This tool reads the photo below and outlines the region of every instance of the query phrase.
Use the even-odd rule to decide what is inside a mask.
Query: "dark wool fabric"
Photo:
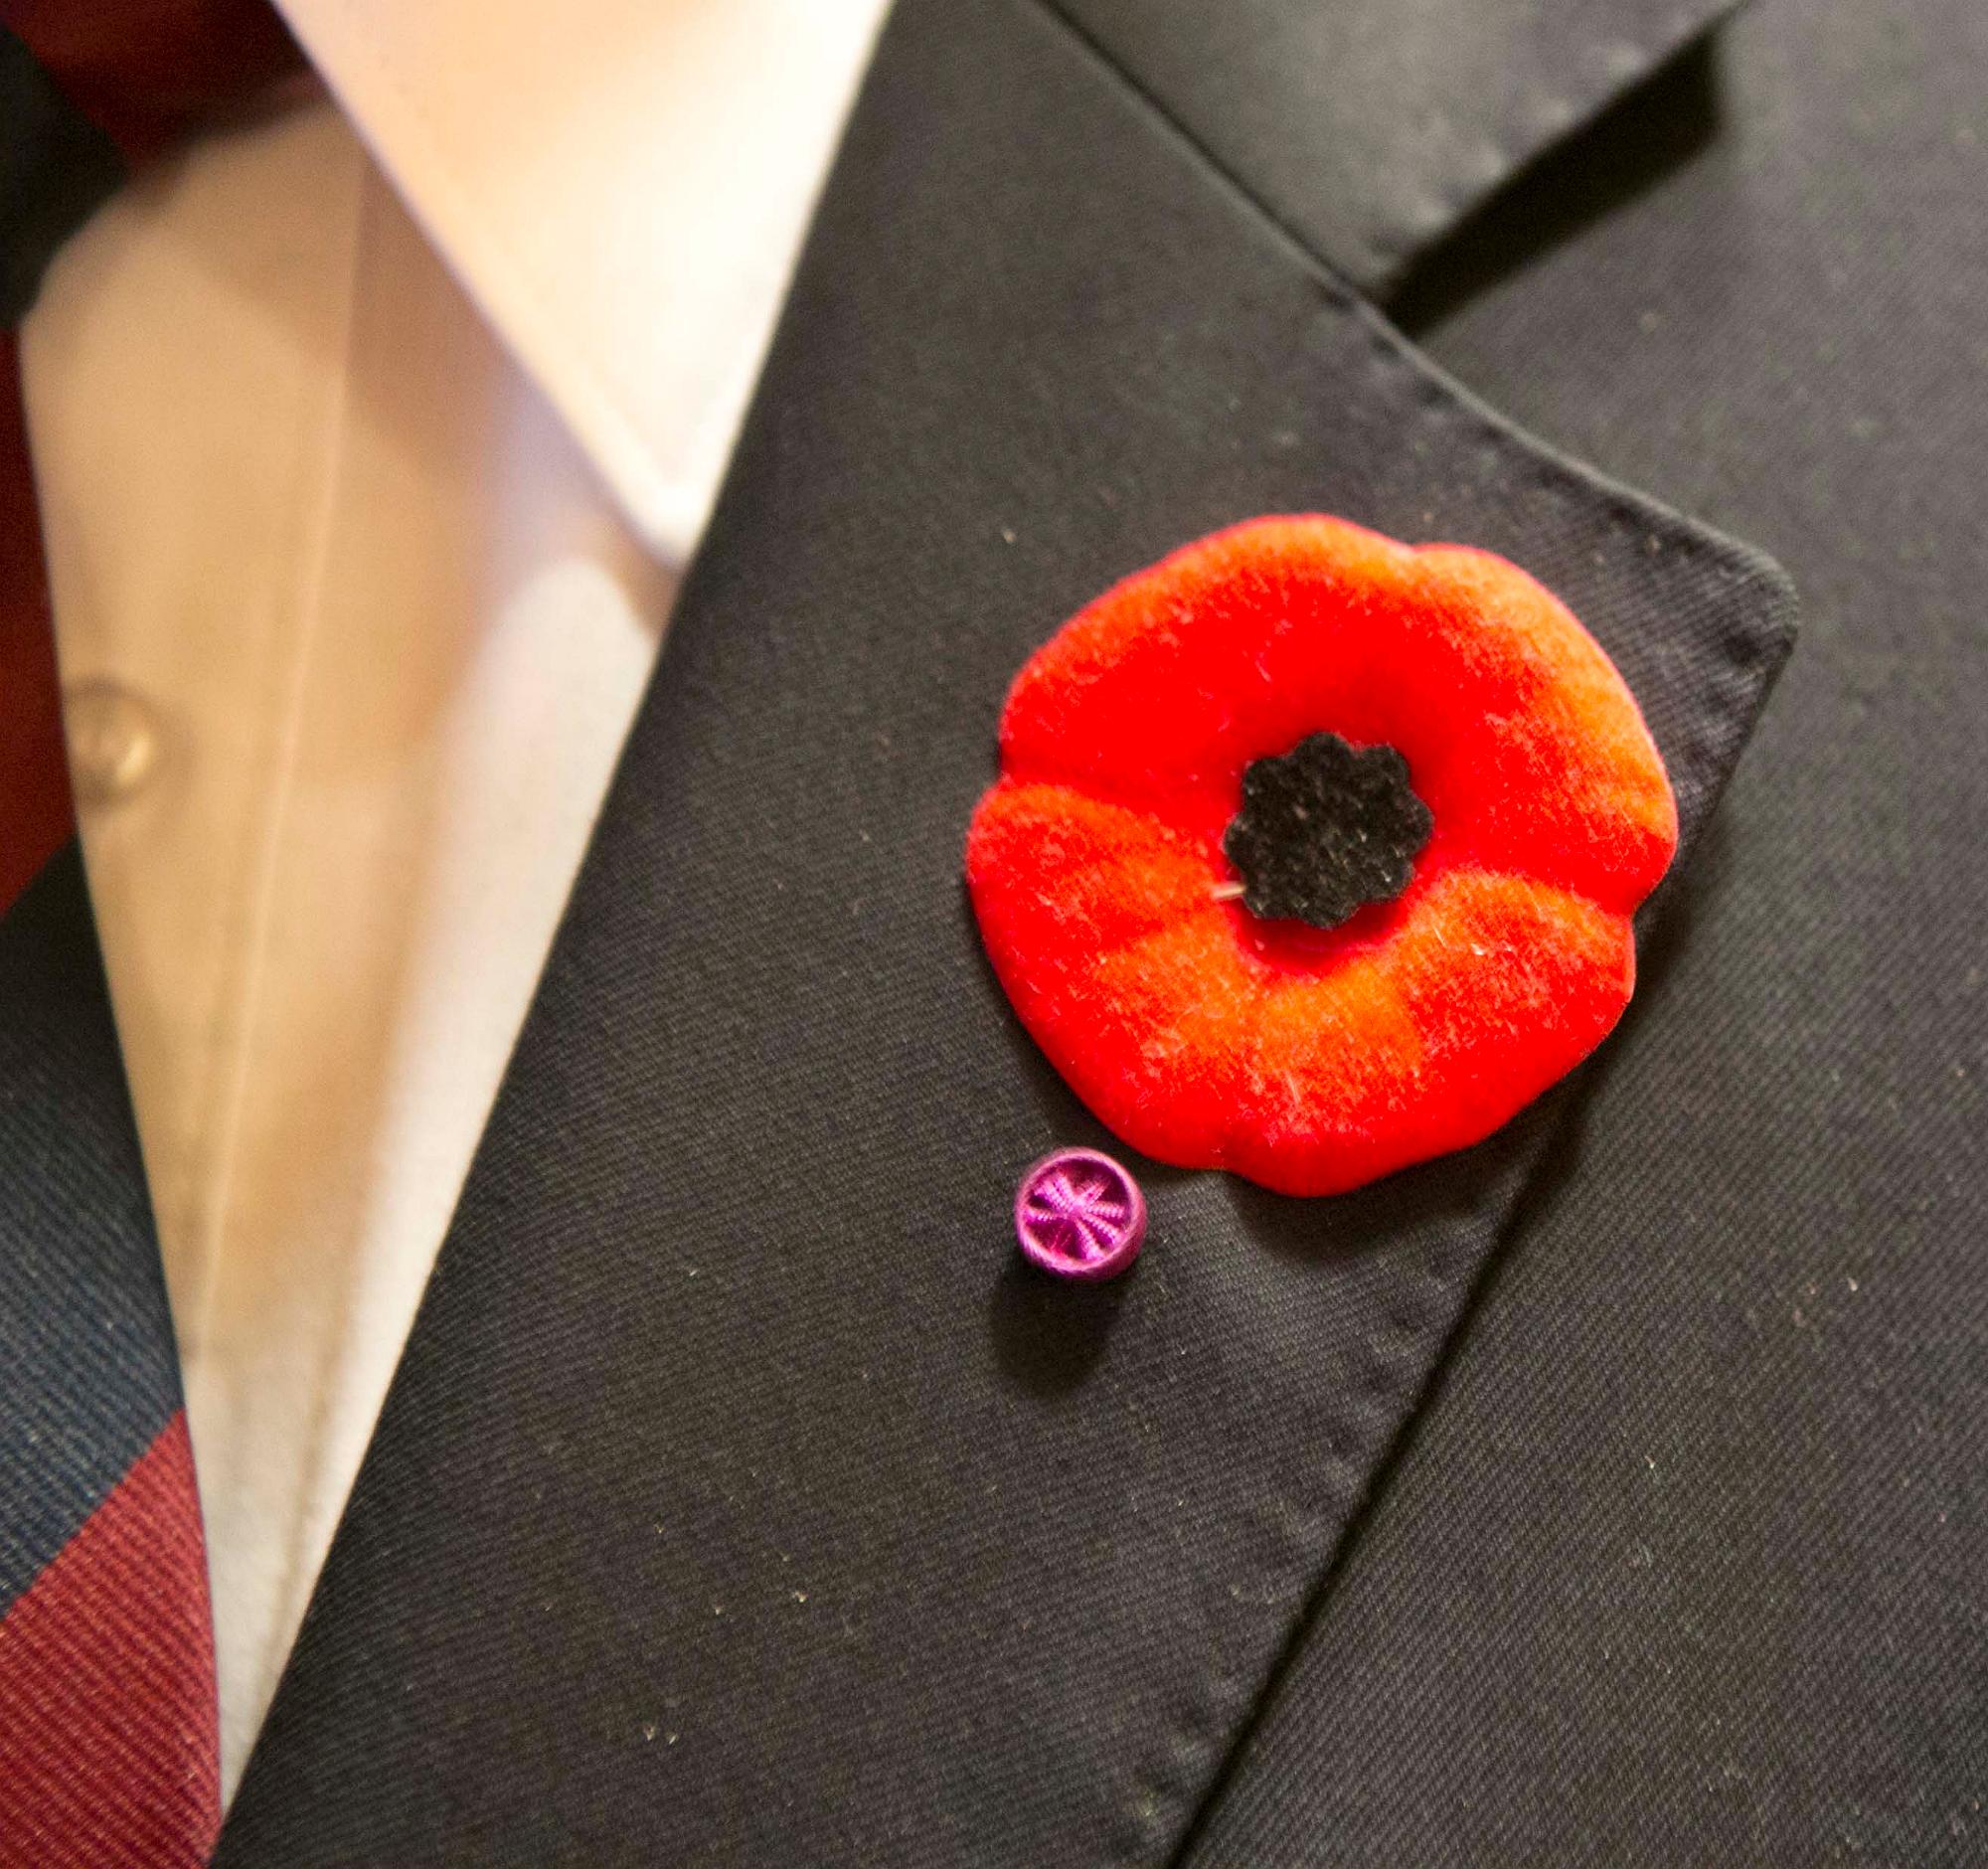
[[[891,23],[804,259],[753,413],[336,1546],[219,1853],[223,1865],[452,1861],[1024,1865],[1167,1861],[1209,1795],[1500,1236],[1541,1141],[1580,1101],[1557,1098],[1484,1147],[1332,1202],[1281,1200],[1225,1177],[1136,1166],[1152,1215],[1140,1267],[1108,1287],[1073,1291],[1021,1268],[1010,1221],[1016,1175],[1053,1145],[1102,1139],[1017,1027],[980,954],[958,867],[967,818],[994,770],[994,723],[1015,667],[1080,602],[1184,541],[1265,510],[1332,510],[1402,538],[1475,541],[1524,565],[1570,601],[1636,689],[1697,838],[1791,639],[1788,590],[1766,562],[1535,447],[1429,370],[1037,0],[910,0]]]
[[[1955,1865],[1988,1862],[1988,13],[1973,0],[1760,0],[1718,43],[1530,181],[1407,290],[1400,309],[1463,380],[1571,447],[1772,548],[1801,589],[1805,635],[1706,844],[1681,881],[1627,1019],[1511,1251],[1331,1587],[1314,1604],[1305,1641],[1189,1860],[1199,1869],[1247,1864],[1715,1863]]]
[[[1211,157],[1347,279],[1369,291],[1386,287],[1500,184],[1733,10],[1733,0],[1051,0],[1174,117]]]

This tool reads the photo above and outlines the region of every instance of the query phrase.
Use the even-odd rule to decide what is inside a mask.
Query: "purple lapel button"
[[[1021,1178],[1015,1201],[1015,1228],[1023,1254],[1035,1265],[1056,1276],[1092,1281],[1111,1277],[1132,1264],[1143,1244],[1147,1215],[1144,1196],[1130,1173],[1110,1157],[1087,1148],[1064,1148],[1033,1164]]]

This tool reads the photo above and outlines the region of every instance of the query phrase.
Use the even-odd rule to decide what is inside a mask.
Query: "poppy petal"
[[[1216,902],[1212,858],[1152,818],[1063,786],[1008,782],[983,799],[969,835],[967,878],[977,917],[1002,985],[1022,1022],[1079,1097],[1117,1133],[1162,1160],[1195,1161],[1219,1152],[1235,1102],[1219,1085],[1237,1076],[1260,984],[1242,956],[1224,909]]]
[[[1631,693],[1614,666],[1570,611],[1533,580],[1491,554],[1455,547],[1430,547],[1417,554],[1426,576],[1477,621],[1472,639],[1507,661],[1509,687],[1528,696],[1523,707],[1487,714],[1452,735],[1413,770],[1413,782],[1436,818],[1437,834],[1428,856],[1432,864],[1460,858],[1485,868],[1522,872],[1619,910],[1632,911],[1663,876],[1675,852],[1678,834],[1676,805],[1662,762]]]
[[[1591,1052],[1618,1020],[1633,985],[1633,945],[1627,919],[1528,878],[1453,869],[1418,893],[1386,941],[1312,976],[1290,971],[1266,995],[1253,1045],[1243,1123],[1224,1164],[1284,1193],[1317,1194],[1343,1191],[1417,1161],[1470,1145],[1494,1131]]]
[[[1212,785],[1233,796],[1243,764],[1266,752],[1285,752],[1302,734],[1301,724],[1344,714],[1368,687],[1365,644],[1385,633],[1371,628],[1371,612],[1404,589],[1409,553],[1378,535],[1334,520],[1254,521],[1195,543],[1118,585],[1085,607],[1025,665],[1012,689],[1001,723],[1004,767],[1010,774],[1057,779],[1111,797],[1161,802]]]
[[[1207,850],[1150,815],[1101,801],[1064,785],[1008,781],[989,792],[976,812],[969,834],[967,877],[977,916],[998,967],[1009,955],[1045,967],[1067,968],[1078,957],[1110,953],[1184,918],[1211,909],[1217,878]]]

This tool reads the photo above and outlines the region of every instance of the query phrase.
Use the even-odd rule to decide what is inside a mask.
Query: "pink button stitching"
[[[1064,1148],[1033,1164],[1023,1175],[1015,1199],[1015,1229],[1023,1253],[1034,1265],[1059,1277],[1098,1281],[1122,1272],[1139,1255],[1148,1220],[1144,1196],[1130,1173],[1110,1157],[1088,1148]]]

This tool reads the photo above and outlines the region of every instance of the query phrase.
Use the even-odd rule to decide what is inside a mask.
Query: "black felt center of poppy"
[[[1264,920],[1298,920],[1320,929],[1333,929],[1368,904],[1393,900],[1406,888],[1433,826],[1431,812],[1410,787],[1408,763],[1399,751],[1385,744],[1358,750],[1334,733],[1310,734],[1288,754],[1254,760],[1242,773],[1242,807],[1225,832],[1224,851],[1242,879],[1244,908]]]

